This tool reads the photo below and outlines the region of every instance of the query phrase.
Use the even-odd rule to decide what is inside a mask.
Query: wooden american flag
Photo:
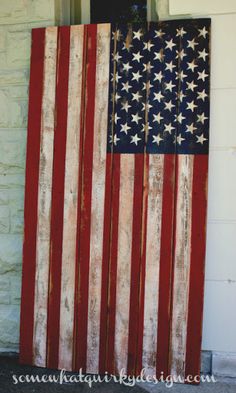
[[[200,360],[204,275],[206,207],[206,184],[208,168],[209,90],[209,43],[210,19],[196,19],[154,23],[144,26],[115,26],[108,24],[33,29],[32,40],[25,200],[25,220],[20,341],[20,363],[77,371],[82,368],[84,372],[118,374],[123,367],[130,375],[139,374],[144,367],[146,375],[198,375]]]

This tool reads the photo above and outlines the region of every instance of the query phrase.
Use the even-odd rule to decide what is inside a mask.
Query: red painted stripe
[[[113,167],[112,176],[113,180],[112,191],[112,204],[111,227],[110,252],[109,261],[109,279],[108,296],[107,319],[107,331],[106,354],[106,369],[110,374],[115,372],[114,356],[115,334],[116,305],[116,292],[117,270],[118,244],[118,237],[119,215],[119,207],[120,199],[119,195],[120,183],[120,159],[121,159],[119,154],[113,154]]]
[[[20,340],[20,363],[32,364],[33,358],[33,339],[34,317],[35,272],[36,270],[36,247],[37,225],[38,192],[39,172],[40,146],[41,122],[42,101],[43,91],[44,56],[45,40],[45,29],[33,29],[32,34],[31,70],[30,75],[29,98],[29,105],[28,128],[26,166],[25,200],[24,215],[24,234],[23,257],[22,289],[21,300]]]
[[[194,157],[193,179],[192,200],[192,223],[191,254],[190,279],[189,301],[188,310],[187,340],[186,355],[186,368],[185,375],[200,376],[200,358],[201,350],[202,328],[202,323],[204,288],[205,248],[206,250],[206,224],[207,202],[207,185],[208,163],[208,155],[199,155]]]
[[[83,156],[84,152],[83,149],[84,133],[85,111],[85,101],[86,79],[86,75],[87,71],[86,67],[87,61],[87,27],[88,26],[84,25],[83,53],[83,65],[82,69],[83,75],[82,75],[81,98],[81,105],[80,128],[80,132],[79,155],[79,161],[78,184],[77,223],[76,257],[75,278],[75,289],[74,312],[74,339],[73,362],[73,368],[76,372],[77,352],[77,334],[78,328],[77,324],[78,314],[78,307],[79,285],[79,244],[80,234],[81,212],[82,185],[83,161]]]
[[[86,370],[87,342],[88,298],[89,271],[90,249],[90,235],[91,213],[92,181],[93,153],[94,131],[95,90],[96,84],[96,61],[97,39],[97,25],[87,25],[87,61],[86,84],[86,99],[84,132],[83,149],[83,156],[81,208],[79,235],[79,259],[78,263],[79,277],[78,303],[77,308],[77,331],[76,344],[75,365],[76,369],[81,369]]]
[[[169,345],[171,322],[171,309],[172,287],[173,252],[174,232],[173,230],[174,226],[175,198],[175,179],[177,171],[177,160],[175,155],[165,155],[164,164],[163,194],[162,211],[161,247],[160,254],[160,269],[159,292],[158,323],[157,352],[157,374],[158,378],[163,373],[166,377],[169,373]]]
[[[137,352],[138,342],[139,314],[139,291],[140,279],[141,257],[142,226],[143,189],[144,160],[144,154],[135,154],[135,163],[134,186],[133,213],[132,245],[131,266],[131,277],[130,300],[129,332],[128,349],[128,375],[135,375],[136,373]]]
[[[108,291],[109,269],[110,245],[110,239],[111,219],[112,211],[111,213],[112,199],[112,174],[113,154],[107,154],[106,163],[105,195],[104,212],[103,244],[102,276],[101,304],[100,323],[100,337],[99,360],[99,373],[104,374],[106,370],[106,354],[107,332],[108,301]]]
[[[149,155],[145,154],[144,172],[143,187],[143,198],[142,219],[142,223],[141,256],[141,264],[140,277],[139,300],[139,309],[138,316],[139,314],[138,331],[138,348],[137,353],[136,374],[140,375],[142,368],[143,343],[144,321],[144,312],[145,290],[145,282],[146,260],[146,256],[147,234],[147,222],[148,202],[149,172]]]
[[[58,33],[58,49],[57,70],[56,103],[55,109],[56,113],[55,133],[54,142],[53,175],[52,184],[51,231],[50,237],[51,241],[50,258],[50,284],[48,302],[47,346],[47,366],[51,368],[58,368],[58,363],[60,310],[61,276],[62,250],[63,224],[64,202],[65,157],[66,153],[67,118],[68,108],[68,92],[69,70],[70,48],[70,27],[60,27]]]

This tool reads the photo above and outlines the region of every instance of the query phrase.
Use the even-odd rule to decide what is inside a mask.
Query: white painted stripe
[[[68,112],[67,131],[65,172],[64,199],[63,245],[62,252],[61,296],[60,313],[59,359],[59,368],[64,368],[68,370],[72,370],[73,354],[74,307],[75,279],[76,253],[77,201],[78,203],[78,182],[79,164],[80,130],[81,100],[82,72],[83,62],[83,42],[84,30],[83,26],[72,26],[70,37],[70,53],[69,76]]]
[[[156,376],[156,357],[157,343],[158,311],[159,289],[160,254],[161,238],[162,206],[162,202],[164,159],[164,155],[150,155],[149,158],[148,181],[148,199],[147,222],[146,258],[145,281],[144,314],[143,348],[143,355],[142,357],[143,367],[146,371],[145,375]]]
[[[88,318],[87,355],[87,372],[92,373],[99,373],[99,347],[100,325],[101,295],[102,267],[103,243],[104,207],[105,195],[106,156],[107,135],[105,131],[108,123],[108,108],[109,74],[110,40],[110,24],[102,24],[98,25],[97,36],[97,53],[95,103],[94,138],[93,165],[92,197],[91,214],[90,254],[89,281]]]
[[[50,238],[50,217],[51,207],[52,185],[53,152],[54,140],[54,123],[55,101],[56,70],[57,32],[57,28],[53,27],[46,28],[45,39],[44,81],[43,84],[42,114],[40,156],[39,179],[38,204],[38,220],[37,233],[36,256],[36,270],[35,289],[34,312],[34,325],[33,350],[34,364],[38,366],[46,366],[46,348],[47,326],[47,315],[48,293]]]
[[[120,195],[119,212],[118,235],[118,246],[117,269],[116,303],[115,336],[115,352],[114,357],[116,361],[115,368],[116,372],[120,372],[123,367],[126,371],[128,358],[128,347],[130,307],[131,268],[132,236],[133,212],[134,177],[134,159],[135,159],[134,155],[121,155],[120,174]]]
[[[178,176],[177,180],[178,184],[177,190],[176,221],[174,271],[173,296],[172,326],[171,331],[171,341],[172,345],[171,362],[171,375],[180,375],[184,378],[185,366],[186,343],[187,331],[188,304],[189,290],[190,261],[191,247],[191,232],[192,210],[192,192],[193,170],[193,156],[189,155],[178,155]]]

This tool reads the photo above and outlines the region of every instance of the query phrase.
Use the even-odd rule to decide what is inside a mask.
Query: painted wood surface
[[[119,374],[122,369],[130,375],[138,375],[144,367],[145,376],[154,377],[172,373],[182,377],[199,374],[203,299],[207,164],[207,135],[209,102],[206,98],[209,85],[205,81],[209,71],[206,52],[208,20],[158,23],[138,29],[134,26],[115,28],[109,24],[63,27],[34,30],[33,36],[26,177],[25,226],[21,327],[21,362],[46,367],[86,372]],[[194,55],[204,71],[193,72]],[[184,34],[195,35],[193,40],[187,40]],[[202,50],[195,49],[197,39]],[[35,94],[38,81],[41,86]]]

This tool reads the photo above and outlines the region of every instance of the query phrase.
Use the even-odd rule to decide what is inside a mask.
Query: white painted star
[[[205,93],[205,89],[203,89],[200,93],[200,91],[197,93],[198,95],[197,99],[202,99],[200,100],[205,101],[205,98],[209,96]]]
[[[119,92],[116,92],[115,97],[115,102],[116,102],[122,97],[117,93]]]
[[[198,86],[194,84],[194,81],[190,81],[192,82],[187,82],[188,88],[187,86],[187,90],[189,90],[194,91],[195,87],[196,87]]]
[[[153,86],[150,82],[150,81],[145,82],[147,83],[143,82],[143,86],[142,90],[146,90],[149,91]]]
[[[160,93],[162,92],[155,93],[154,91],[154,99],[152,100],[158,100],[158,102],[161,102],[161,98],[162,99],[165,97]]]
[[[128,130],[132,128],[131,127],[130,128],[126,122],[125,124],[121,125],[121,130],[120,131],[125,133],[127,135]]]
[[[176,128],[172,126],[170,122],[169,124],[166,124],[165,127],[164,132],[168,132],[170,135],[172,133],[172,129],[173,130]]]
[[[173,39],[172,39],[168,41],[165,41],[166,45],[165,49],[170,49],[171,51],[173,47],[177,45],[174,43],[173,44]]]
[[[120,30],[119,29],[117,30],[116,31],[112,33],[113,37],[113,39],[117,39],[115,40],[119,41],[122,35]]]
[[[177,34],[175,35],[178,36],[183,37],[184,35],[185,33],[186,35],[186,32],[182,26],[181,28],[177,29],[176,30]]]
[[[175,115],[176,121],[181,124],[182,124],[182,122],[185,118],[182,114],[182,113],[177,114],[179,115]]]
[[[131,109],[131,107],[128,102],[127,100],[126,102],[122,102],[121,104],[122,106],[122,110],[125,110],[127,113],[130,107]]]
[[[129,84],[128,80],[126,83],[124,83],[122,82],[123,87],[122,87],[121,91],[126,90],[124,91],[129,92],[129,89],[133,87],[130,85]]]
[[[122,57],[123,56],[120,56],[118,52],[114,55],[114,59],[117,63]]]
[[[173,72],[173,69],[177,67],[174,65],[173,66],[173,61],[169,62],[171,63],[166,63],[166,70],[170,70],[168,71]]]
[[[203,28],[204,29],[198,29],[199,33],[199,37],[201,37],[201,36],[205,38],[206,38],[207,33],[208,35],[208,30],[207,32],[205,25]]]
[[[131,41],[127,40],[123,43],[123,47],[122,50],[125,50],[130,51],[130,49],[134,46],[129,42]]]
[[[201,59],[201,58],[205,61],[206,61],[206,57],[210,55],[206,52],[205,48],[204,47],[203,51],[198,51],[199,55],[198,58]]]
[[[132,80],[137,80],[135,81],[139,82],[139,79],[143,77],[142,76],[139,71],[136,73],[132,73],[133,77]]]
[[[206,142],[207,140],[204,136],[203,134],[199,136],[196,135],[197,139],[197,143],[204,144],[205,140]]]
[[[183,69],[182,71],[178,72],[176,72],[176,78],[181,80],[182,81],[187,77],[186,73],[185,75]]]
[[[154,66],[151,65],[151,62],[146,63],[148,64],[143,64],[143,71],[146,72],[146,71],[148,72],[152,71],[151,70]]]
[[[186,95],[182,92],[184,91],[179,91],[181,92],[177,92],[176,94],[178,98],[180,101],[181,102],[182,102],[184,97],[186,97]]]
[[[169,102],[165,102],[165,109],[171,111],[174,106],[175,108],[175,105],[173,105],[171,99]]]
[[[148,112],[153,106],[148,102],[146,105],[146,103],[142,103],[143,106],[142,111],[146,111],[147,108]]]
[[[143,132],[148,133],[152,128],[149,123],[148,121],[146,124],[142,124],[142,127],[141,132]]]
[[[202,114],[198,115],[196,116],[198,116],[198,120],[197,121],[202,123],[203,125],[205,121],[206,120],[208,119],[208,116],[207,118],[203,112]]]
[[[118,117],[117,113],[115,113],[114,120],[115,124],[117,124],[117,123],[120,118],[121,117]]]
[[[132,115],[132,120],[131,121],[136,123],[137,125],[139,122],[139,120],[143,119],[140,117],[139,116],[137,112],[135,115]]]
[[[133,143],[137,146],[139,141],[142,139],[138,137],[138,134],[135,134],[135,136],[131,136],[131,142],[129,143]]]
[[[159,73],[155,73],[154,75],[155,75],[154,81],[157,81],[157,79],[160,83],[163,77],[163,74],[161,70]]]
[[[191,62],[187,62],[188,66],[187,70],[189,70],[189,69],[193,72],[195,71],[193,70],[197,67],[199,67],[195,64],[194,60]]]
[[[198,72],[198,80],[206,81],[204,80],[210,75],[206,74],[205,70],[202,71],[204,72]]]
[[[194,108],[198,106],[194,104],[194,101],[190,101],[192,102],[187,102],[187,108],[185,109],[190,110],[193,112],[194,112]]]
[[[191,48],[194,50],[196,45],[197,45],[199,44],[195,42],[195,39],[191,40],[187,40],[188,44],[189,45],[186,47]]]
[[[161,113],[160,111],[157,115],[153,114],[153,122],[158,122],[160,125],[160,123],[163,118],[161,115]]]
[[[141,58],[142,58],[144,57],[140,54],[140,50],[138,53],[134,53],[133,56],[133,61],[136,61],[140,63]]]
[[[160,38],[165,34],[161,29],[157,31],[155,31],[155,35],[156,33],[155,38]]]
[[[138,32],[133,32],[133,39],[137,39],[140,40],[143,35],[142,31],[140,30],[136,31]]]
[[[129,61],[128,63],[124,63],[123,66],[124,71],[130,72],[128,71],[133,68],[132,67],[132,65],[131,67]]]
[[[158,52],[153,53],[155,54],[155,56],[154,60],[156,60],[163,61],[163,60],[165,56],[163,52],[163,49],[162,49]]]
[[[163,138],[160,137],[160,135],[154,136],[156,135],[153,135],[153,139],[152,143],[157,143],[158,147],[160,143],[162,140],[163,142]]]
[[[185,52],[184,53],[184,49],[183,49],[179,51],[176,51],[176,58],[178,58],[182,60],[183,60],[184,57],[187,56]]]
[[[185,138],[182,138],[181,134],[180,133],[176,138],[176,142],[180,145],[183,143],[181,142],[185,140]]]
[[[120,140],[115,133],[114,136],[110,135],[110,143],[114,143],[115,147],[116,146],[118,141]]]
[[[150,42],[152,41],[147,41],[149,42],[145,42],[144,45],[144,50],[146,50],[150,51],[151,49],[151,48],[155,45]]]
[[[198,128],[194,127],[194,123],[189,124],[191,125],[187,125],[186,132],[190,132],[192,135],[194,133],[194,129],[195,130]]]
[[[165,87],[167,91],[168,90],[172,92],[173,89],[176,85],[173,84],[171,80],[170,82],[166,83]]]
[[[141,97],[142,99],[142,95],[139,94],[139,92],[135,93],[132,93],[133,99],[132,97],[132,101],[137,101],[138,103]]]

